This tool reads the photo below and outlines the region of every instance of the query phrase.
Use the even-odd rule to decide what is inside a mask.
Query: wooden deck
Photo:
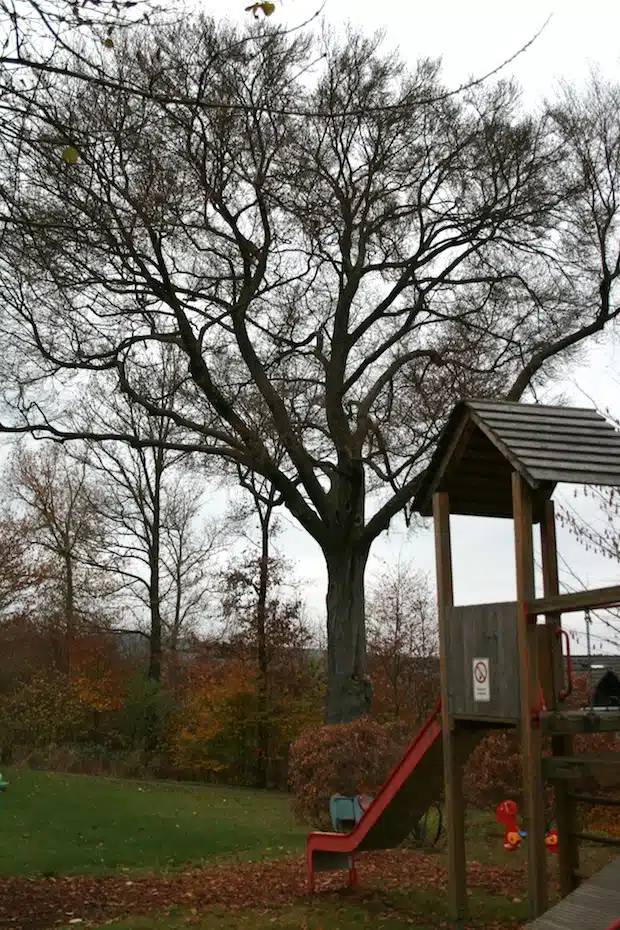
[[[609,864],[556,905],[535,921],[527,925],[528,930],[608,930],[620,917],[620,857]]]

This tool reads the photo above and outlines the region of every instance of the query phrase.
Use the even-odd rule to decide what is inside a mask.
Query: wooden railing
[[[532,600],[526,603],[526,613],[531,617],[543,614],[556,614],[579,611],[595,608],[601,608],[620,607],[620,585],[571,593],[553,595]]]

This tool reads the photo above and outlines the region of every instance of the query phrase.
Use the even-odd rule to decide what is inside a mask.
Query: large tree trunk
[[[72,554],[68,547],[64,553],[65,569],[65,647],[64,652],[65,670],[68,675],[71,676],[75,634],[75,591],[73,571],[73,561]]]
[[[370,712],[371,703],[371,687],[367,676],[364,586],[364,578],[368,555],[368,548],[353,545],[334,547],[325,552],[328,574],[327,613],[328,653],[328,685],[326,705],[326,723],[348,722]]]
[[[269,574],[269,519],[262,519],[261,524],[261,553],[259,583],[256,618],[258,673],[258,741],[258,750],[256,776],[257,787],[263,788],[267,787],[267,770],[269,754],[268,684],[268,675],[267,632],[266,617]]]
[[[149,551],[149,603],[150,615],[149,658],[148,679],[158,682],[161,680],[162,666],[162,628],[160,594],[160,556],[161,506],[161,477],[162,471],[161,458],[161,449],[156,457],[154,486],[152,504],[153,509],[151,535]]]
[[[149,600],[150,622],[148,679],[156,681],[161,681],[162,665],[162,627],[160,597],[159,533],[159,526],[155,525],[153,529],[153,546],[150,556]]]
[[[152,570],[151,576],[152,580],[150,594],[150,626],[148,679],[159,682],[161,680],[162,666],[162,627],[160,609],[160,603],[158,569]]]

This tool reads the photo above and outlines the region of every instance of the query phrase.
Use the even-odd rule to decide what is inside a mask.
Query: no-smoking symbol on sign
[[[489,658],[474,658],[472,663],[473,671],[473,690],[474,701],[479,702],[488,702],[491,700],[490,689]]]
[[[474,668],[474,672],[477,682],[481,684],[487,681],[488,675],[488,668],[487,664],[482,662],[478,661]]]

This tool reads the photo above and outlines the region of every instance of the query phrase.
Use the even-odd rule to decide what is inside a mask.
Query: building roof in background
[[[589,657],[586,655],[571,654],[571,659],[574,672],[578,674],[586,672],[590,666],[594,674],[594,678],[598,680],[604,673],[607,669],[611,669],[620,679],[620,654],[612,655],[593,655]]]

